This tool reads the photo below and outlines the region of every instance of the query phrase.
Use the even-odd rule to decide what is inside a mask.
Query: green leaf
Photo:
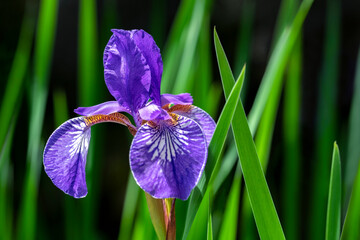
[[[23,194],[21,201],[19,222],[17,239],[35,239],[36,233],[36,216],[38,187],[41,165],[42,154],[43,144],[41,141],[41,136],[45,112],[46,103],[48,91],[48,80],[51,67],[51,63],[57,19],[58,0],[41,0],[39,14],[37,25],[37,31],[34,52],[34,75],[32,85],[30,103],[29,135],[27,155],[27,160],[26,173]]]
[[[324,217],[326,213],[327,186],[329,185],[330,171],[330,165],[331,153],[333,141],[337,138],[338,126],[337,121],[339,114],[337,107],[338,102],[337,98],[339,86],[339,73],[340,63],[339,59],[340,51],[341,21],[341,0],[328,0],[326,3],[326,12],[325,31],[323,55],[322,62],[318,84],[318,92],[317,96],[315,137],[315,160],[312,175],[312,188],[310,202],[310,207],[311,217],[308,226],[309,230],[307,235],[309,239],[323,239],[326,227],[326,222]]]
[[[236,239],[238,226],[238,211],[240,203],[241,180],[241,170],[239,165],[238,165],[232,185],[230,191],[227,201],[224,215],[222,219],[222,223],[220,231],[219,238],[220,240],[235,239]]]
[[[263,172],[257,155],[256,150],[243,108],[240,102],[235,111],[235,116],[232,121],[232,127],[236,145],[245,182],[248,192],[252,208],[259,234],[262,239],[285,239],[279,219]],[[225,96],[229,96],[230,89],[234,83],[234,79],[231,73],[230,68],[216,31],[214,29],[214,39],[216,52]]]
[[[353,187],[349,204],[347,211],[345,220],[342,231],[341,240],[351,240],[360,239],[360,227],[359,229],[360,223],[360,165],[359,163],[355,181]]]
[[[248,116],[249,121],[249,125],[252,133],[256,131],[259,122],[269,96],[273,86],[276,82],[280,81],[283,74],[291,52],[299,34],[306,16],[312,4],[313,0],[304,0],[301,5],[291,26],[285,29],[281,35],[270,58],[258,91],[252,107],[250,112]]]
[[[209,203],[208,208],[208,218],[207,233],[207,240],[213,240],[213,232],[212,221],[212,217],[210,205]]]
[[[329,188],[328,205],[327,211],[326,234],[326,240],[334,240],[339,239],[340,235],[341,210],[341,167],[339,150],[336,141],[334,144],[332,160],[331,172]]]
[[[208,150],[208,158],[206,166],[203,174],[198,184],[194,189],[190,197],[189,204],[186,217],[184,233],[182,239],[186,239],[187,236],[199,207],[212,174],[215,166],[218,161],[223,148],[231,120],[233,117],[236,106],[240,97],[240,92],[244,77],[245,69],[243,69],[227,100],[220,116],[218,120],[217,125],[210,144]]]
[[[129,239],[129,236],[131,236],[131,230],[134,223],[134,219],[136,210],[136,206],[138,201],[139,193],[140,188],[139,188],[134,179],[131,172],[130,171],[128,178],[128,179],[125,196],[121,219],[119,237],[118,235],[118,240],[124,240]]]
[[[345,187],[346,185],[345,194],[345,207],[347,207],[348,200],[350,196],[356,174],[358,164],[359,166],[360,154],[360,148],[358,147],[360,142],[360,49],[359,47],[357,61],[355,78],[354,83],[354,89],[352,102],[351,107],[349,123],[348,138],[347,158],[345,172]]]
[[[25,15],[22,23],[21,28],[18,45],[15,54],[14,58],[8,78],[7,84],[2,98],[0,112],[0,150],[2,150],[8,131],[12,119],[16,121],[13,117],[14,113],[14,109],[16,105],[20,103],[21,94],[23,87],[23,83],[25,78],[25,74],[28,67],[28,63],[30,58],[31,46],[32,48],[35,21],[34,14],[32,8],[27,7],[25,11]]]

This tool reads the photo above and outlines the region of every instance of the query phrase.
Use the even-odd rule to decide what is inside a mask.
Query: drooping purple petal
[[[87,196],[87,188],[85,178],[85,170],[86,160],[91,134],[91,130],[86,124],[84,117],[79,117],[68,120],[64,123],[54,131],[54,132],[50,137],[45,147],[43,158],[43,160],[45,171],[55,185],[64,192],[76,198],[81,198]]]
[[[139,110],[139,112],[141,119],[149,121],[158,120],[156,121],[163,120],[167,120],[171,119],[171,118],[167,112],[158,105],[152,102],[151,102]]]
[[[79,115],[88,116],[99,114],[110,114],[116,112],[125,112],[130,113],[130,110],[120,105],[119,104],[117,101],[109,101],[94,106],[88,107],[78,107],[78,108],[73,111]]]
[[[112,30],[113,34],[108,43],[105,49],[103,63],[104,61],[104,75],[106,84],[110,92],[120,104],[126,108],[130,109],[132,113],[136,113],[139,108],[143,107],[148,100],[151,82],[151,75],[150,68],[145,58],[133,39],[133,31],[117,30]]]
[[[176,114],[187,117],[197,122],[201,127],[206,137],[207,145],[208,147],[216,127],[216,124],[209,114],[200,108],[192,105],[191,106],[177,105],[176,105],[170,109],[170,112],[176,113]]]
[[[181,94],[176,95],[170,94],[162,94],[161,97],[161,105],[171,104],[178,105],[190,105],[193,103],[193,99],[191,95],[188,93],[183,93]]]
[[[143,30],[134,30],[133,37],[134,41],[137,46],[141,51],[147,62],[150,68],[151,75],[150,97],[157,105],[161,105],[160,98],[160,88],[161,80],[163,69],[163,64],[160,52],[160,50],[156,44],[152,36]]]
[[[205,166],[207,155],[207,148],[205,136],[199,125],[195,121],[179,115],[176,123],[169,121],[162,121],[156,126],[152,126],[147,123],[140,128],[134,138],[130,150],[130,167],[136,181],[141,188],[155,198],[178,198],[184,200],[188,198],[192,190],[198,182]]]

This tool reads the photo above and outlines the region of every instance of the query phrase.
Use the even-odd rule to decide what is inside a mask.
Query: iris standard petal
[[[190,105],[193,103],[193,99],[191,95],[188,93],[183,93],[181,94],[176,95],[170,94],[162,94],[161,97],[161,105],[171,104],[178,105]]]
[[[158,125],[154,126],[148,123],[144,124],[138,131],[133,140],[130,150],[130,167],[134,177],[139,186],[155,198],[178,198],[184,200],[188,198],[192,190],[198,182],[205,166],[207,155],[207,149],[205,136],[199,125],[194,121],[188,118],[178,115],[176,121],[161,121]]]
[[[163,64],[160,52],[160,50],[156,44],[152,36],[143,30],[134,30],[133,37],[134,41],[137,46],[141,51],[147,62],[150,68],[151,76],[150,97],[157,105],[161,105],[160,92],[160,88],[161,80],[163,69]]]
[[[197,122],[201,127],[206,137],[207,145],[208,147],[216,127],[216,124],[209,114],[200,108],[192,105],[175,105],[169,109],[169,112],[176,113],[176,114],[190,118]]]
[[[148,121],[149,121],[158,120],[156,121],[163,120],[170,120],[171,118],[169,114],[163,109],[158,105],[152,102],[151,102],[139,110],[139,114],[141,119]]]
[[[88,107],[78,107],[78,108],[73,111],[79,115],[88,116],[99,114],[110,114],[116,112],[125,112],[130,113],[130,110],[120,105],[119,104],[117,101],[109,101],[94,106]]]
[[[50,137],[45,147],[43,160],[45,171],[55,185],[64,192],[76,198],[81,198],[87,196],[87,188],[85,178],[85,170],[86,160],[91,134],[90,127],[87,126],[84,117],[78,117],[69,120],[64,123],[54,131],[54,132]]]
[[[133,38],[133,31],[117,30],[112,30],[113,34],[105,48],[103,61],[104,63],[104,75],[106,84],[110,92],[120,104],[126,108],[130,109],[133,114],[137,112],[137,110],[145,105],[149,98],[149,94],[151,81],[151,77],[150,68],[146,60],[141,51],[137,46]]]

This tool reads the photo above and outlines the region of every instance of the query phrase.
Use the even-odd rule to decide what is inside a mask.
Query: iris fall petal
[[[169,121],[161,121],[157,126],[153,126],[147,123],[140,128],[134,138],[130,150],[130,166],[135,179],[140,187],[155,198],[178,198],[184,200],[188,198],[192,190],[198,182],[205,166],[207,155],[207,146],[205,136],[200,126],[194,121],[186,117],[178,116],[176,123]]]
[[[46,145],[44,152],[43,160],[45,171],[55,185],[64,192],[76,198],[81,198],[87,196],[87,188],[85,178],[85,170],[86,160],[91,134],[90,127],[87,126],[83,117],[79,117],[68,120],[58,128],[54,132],[50,137]]]
[[[190,106],[175,106],[169,110],[172,112],[189,118],[190,118],[196,122],[200,125],[206,137],[207,145],[208,147],[216,127],[216,124],[209,114],[200,108],[192,105]]]

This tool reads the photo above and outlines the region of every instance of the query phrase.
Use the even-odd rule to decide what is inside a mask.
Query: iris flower
[[[116,100],[89,107],[79,107],[73,111],[82,116],[70,119],[57,128],[49,138],[44,151],[43,160],[45,171],[55,185],[64,192],[76,198],[81,198],[87,195],[85,172],[86,159],[91,135],[91,127],[97,123],[108,122],[115,122],[126,126],[134,137],[130,148],[129,159],[131,171],[138,185],[146,192],[155,198],[177,198],[186,200],[198,182],[204,169],[207,157],[207,149],[216,125],[212,118],[204,110],[192,105],[193,100],[190,94],[186,93],[177,95],[167,94],[160,94],[160,88],[163,65],[160,51],[151,35],[142,30],[134,30],[128,31],[115,29],[105,48],[103,60],[105,82],[109,91]],[[134,124],[124,115],[119,112],[126,112],[133,117]]]

